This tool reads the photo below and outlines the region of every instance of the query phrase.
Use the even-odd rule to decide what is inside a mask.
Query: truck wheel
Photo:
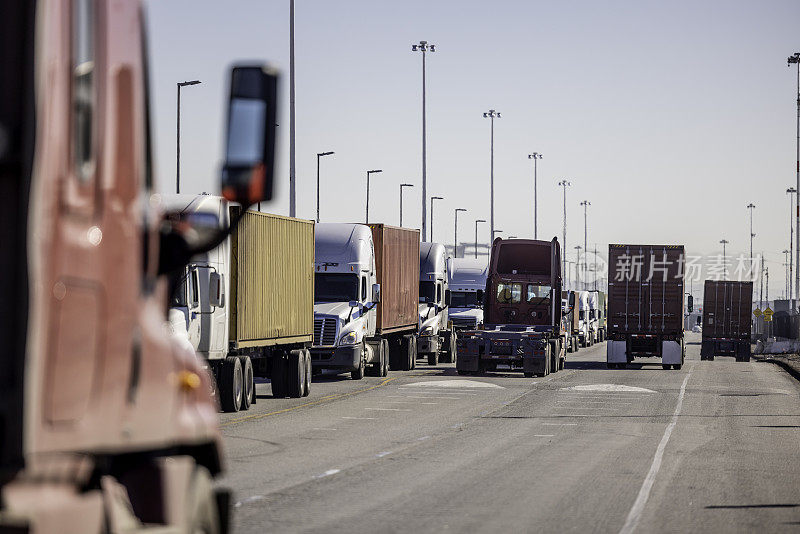
[[[535,375],[535,373],[531,372],[524,372],[523,375],[526,378],[533,378]]]
[[[359,360],[359,367],[351,371],[351,378],[354,380],[360,380],[364,378],[365,372],[364,352],[365,348],[362,342],[361,352]]]
[[[243,380],[243,391],[241,405],[241,410],[245,411],[250,408],[255,388],[252,362],[249,356],[243,355],[238,357],[241,361]]]
[[[682,366],[682,364],[673,364],[673,366],[672,366],[674,370],[681,370]]]
[[[381,343],[382,353],[380,371],[379,376],[384,377],[388,376],[389,366],[389,345],[388,340],[382,338]]]
[[[310,393],[310,386],[312,379],[313,373],[311,359],[310,351],[307,349],[303,349],[305,364],[306,367],[305,372],[305,377],[304,386],[303,397],[307,397]]]
[[[286,360],[281,354],[272,356],[272,362],[271,377],[270,375],[272,394],[273,398],[282,398],[286,396]]]
[[[402,337],[401,345],[401,349],[404,349],[400,355],[401,363],[400,370],[407,371],[411,370],[413,366],[413,363],[416,357],[416,350],[414,342],[414,337],[406,335]]]
[[[410,367],[413,371],[417,366],[417,352],[418,348],[417,343],[417,336],[412,336],[413,343],[410,352],[411,365]]]
[[[449,343],[448,358],[447,363],[455,363],[457,358],[457,333],[452,329],[449,334]]]
[[[427,358],[428,360],[428,364],[434,366],[438,364],[439,360],[439,355],[438,351],[434,351],[434,352],[428,354]]]
[[[224,412],[237,412],[240,408],[242,404],[243,388],[243,378],[241,361],[238,357],[232,356],[228,356],[223,362],[221,366],[221,373],[219,384],[220,403]]]
[[[196,466],[194,470],[188,492],[186,506],[188,532],[210,534],[218,534],[222,533],[216,498],[214,494],[212,479],[208,471],[205,467]]]
[[[287,358],[286,381],[286,393],[289,398],[298,398],[302,397],[304,389],[306,364],[305,363],[302,350],[291,350]]]

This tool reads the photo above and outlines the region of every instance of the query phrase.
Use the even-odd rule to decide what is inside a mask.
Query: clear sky
[[[605,254],[609,242],[685,244],[689,255],[721,254],[720,239],[728,239],[728,256],[749,253],[748,203],[754,202],[755,252],[764,252],[770,271],[770,298],[784,291],[783,253],[789,242],[790,208],[785,189],[795,183],[796,69],[787,67],[786,56],[800,50],[800,2],[793,0],[562,1],[462,1],[295,0],[298,217],[315,217],[316,152],[337,151],[322,162],[322,222],[364,221],[365,170],[384,169],[371,180],[370,217],[375,222],[398,223],[400,182],[416,184],[405,192],[404,224],[421,226],[421,57],[410,46],[422,39],[436,44],[437,52],[428,55],[428,193],[446,198],[435,205],[435,240],[453,244],[453,209],[468,208],[459,218],[459,241],[474,239],[475,218],[489,219],[489,122],[481,113],[493,107],[504,116],[495,122],[495,226],[506,234],[529,238],[533,233],[533,168],[527,154],[539,151],[539,238],[562,237],[562,194],[556,183],[564,177],[573,183],[567,192],[567,250],[583,242],[583,211],[578,202],[589,199],[589,242]],[[288,0],[152,0],[147,2],[158,181],[161,192],[175,191],[175,82],[199,78],[204,83],[182,90],[182,192],[218,192],[228,66],[239,60],[267,61],[285,73],[280,116],[277,200],[264,209],[288,214]],[[488,242],[488,225],[483,225],[481,239]]]

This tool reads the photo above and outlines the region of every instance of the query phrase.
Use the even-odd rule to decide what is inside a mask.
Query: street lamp
[[[584,207],[585,228],[584,251],[588,257],[588,244],[587,240],[588,228],[588,216],[587,212],[588,208],[591,204],[588,200],[584,200],[579,204]],[[587,266],[588,262],[585,256],[584,261],[584,283],[587,284],[588,282],[588,270]]]
[[[369,196],[370,188],[370,175],[374,173],[380,173],[384,171],[380,170],[367,170],[367,179],[366,186],[367,184],[366,194],[366,216],[365,220],[367,225],[369,222],[368,215],[369,217],[369,204],[370,194]]]
[[[756,206],[751,202],[745,207],[750,210],[750,270],[752,275],[753,263],[753,238],[756,236],[753,232],[753,210]]]
[[[465,212],[469,210],[462,208],[456,208],[454,211],[454,257],[456,258],[458,257],[457,252],[458,243],[457,239],[458,223],[457,224],[458,218],[458,212]]]
[[[181,123],[180,116],[181,104],[180,106],[181,98],[181,88],[187,86],[196,85],[202,82],[198,80],[193,80],[191,81],[177,82],[177,138],[176,177],[176,193],[180,193],[180,127]]]
[[[475,244],[474,255],[476,260],[478,257],[478,224],[481,223],[485,223],[488,221],[480,219],[475,221]]]
[[[503,230],[494,230],[491,235],[492,239],[491,238],[492,243],[494,242],[495,238],[495,234],[503,233]]]
[[[797,92],[796,97],[797,107],[796,130],[796,181],[795,192],[800,190],[800,53],[797,52],[787,58],[787,66],[797,64]],[[797,240],[795,251],[795,260],[796,272],[794,282],[794,289],[796,293],[800,287],[800,197],[795,197],[795,221]],[[790,304],[794,311],[794,304],[790,295]]]
[[[336,152],[330,151],[329,152],[317,153],[317,176],[316,215],[316,222],[320,224],[320,158],[326,156],[332,155]]]
[[[420,41],[419,44],[412,44],[412,51],[418,51],[422,53],[422,239],[424,242],[427,231],[426,200],[427,191],[426,172],[426,52],[435,52],[435,44],[430,44],[426,41]]]
[[[406,187],[414,187],[414,185],[412,184],[404,183],[400,185],[400,227],[404,226],[403,225],[402,219],[403,215],[403,188]]]
[[[789,251],[790,249],[789,258],[789,300],[790,308],[794,310],[793,300],[794,294],[797,290],[798,286],[793,277],[793,259],[792,252],[794,245],[794,227],[792,223],[792,219],[795,208],[795,203],[793,195],[797,193],[798,189],[794,187],[790,187],[786,191],[790,199],[790,244]],[[797,270],[800,271],[800,264],[794,264],[797,266]]]
[[[581,260],[580,253],[583,247],[579,245],[574,247],[576,250],[576,267],[575,265],[576,273],[576,289],[580,289],[580,258]]]
[[[534,152],[528,155],[528,159],[534,159],[534,239],[538,239],[538,209],[537,186],[537,161],[543,157],[541,153]]]
[[[727,276],[726,252],[726,245],[730,242],[725,239],[721,239],[719,243],[723,245],[723,280],[726,280]]]
[[[788,268],[789,264],[789,259],[791,252],[785,249],[781,252],[784,254],[785,279],[785,293],[787,300],[789,299],[788,294],[789,296],[789,282],[790,276]]]
[[[515,235],[514,235],[510,235],[509,234],[508,239],[515,239],[519,237]]]
[[[494,133],[493,123],[495,118],[501,118],[501,114],[493,109],[488,110],[490,111],[482,113],[484,118],[490,118],[491,126],[490,155],[490,228],[493,237],[494,234],[494,190],[493,159]]]
[[[557,185],[563,187],[563,236],[562,249],[564,253],[562,257],[562,272],[566,273],[566,232],[567,228],[566,205],[566,188],[572,185],[570,181],[565,180],[561,180]]]
[[[433,212],[434,204],[434,200],[442,200],[445,198],[437,196],[432,196],[431,199],[431,214],[430,221],[431,219],[430,232],[430,241],[433,242],[433,227],[434,221]]]

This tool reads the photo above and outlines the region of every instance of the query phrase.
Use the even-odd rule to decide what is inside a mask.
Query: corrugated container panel
[[[381,301],[377,308],[377,331],[388,332],[403,330],[416,330],[419,323],[418,307],[419,297],[420,230],[394,227],[381,224],[370,224],[375,249],[377,278],[381,286]]]
[[[702,334],[703,338],[749,338],[751,333],[751,320],[753,283],[749,281],[722,281],[706,280],[704,286],[703,313],[703,323]]]
[[[679,334],[683,332],[683,318],[685,253],[683,245],[631,245],[611,244],[609,248],[609,270],[607,328],[610,333],[647,334]]]
[[[231,237],[231,302],[235,309],[231,310],[230,338],[240,347],[273,345],[284,342],[313,341],[314,262],[314,222],[258,212],[247,211]]]

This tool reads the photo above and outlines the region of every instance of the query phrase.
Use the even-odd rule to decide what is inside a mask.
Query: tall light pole
[[[566,239],[567,223],[566,200],[566,187],[571,186],[571,182],[566,180],[562,180],[557,184],[563,188],[563,236],[562,249],[564,252],[562,259],[562,271],[566,274]]]
[[[400,184],[400,217],[399,224],[401,228],[403,225],[403,188],[406,187],[414,187],[414,185],[413,184],[403,183],[404,184]]]
[[[574,247],[576,250],[576,289],[580,290],[581,279],[580,276],[580,262],[581,258],[580,254],[583,247],[580,244]]]
[[[290,186],[289,197],[289,217],[296,217],[296,184],[295,151],[295,65],[294,42],[294,0],[290,0],[290,119],[290,130],[289,177]]]
[[[787,58],[787,66],[797,64],[797,80],[796,99],[797,107],[796,130],[796,183],[795,187],[796,191],[800,191],[800,52],[797,52]],[[795,248],[795,262],[796,270],[794,282],[794,289],[796,293],[800,287],[800,195],[795,198],[795,217],[796,237],[797,241]],[[794,311],[794,303],[790,295],[790,305]]]
[[[320,158],[326,156],[332,155],[335,153],[332,151],[328,151],[330,152],[317,153],[317,180],[316,203],[316,222],[320,224]]]
[[[528,155],[528,159],[534,159],[534,239],[538,239],[538,204],[537,181],[537,161],[543,157],[539,152],[534,152]]]
[[[488,222],[485,220],[479,219],[475,221],[475,245],[474,254],[476,260],[478,257],[478,224],[480,223],[484,223]]]
[[[792,251],[794,247],[794,227],[792,223],[793,212],[795,211],[796,207],[794,196],[797,193],[798,189],[794,187],[790,187],[786,191],[790,199],[790,232],[789,277],[790,281],[789,286],[789,300],[790,308],[794,310],[794,302],[793,304],[794,295],[798,287],[793,277],[793,260]],[[800,264],[795,264],[797,269],[800,273]]]
[[[462,208],[455,208],[454,213],[454,252],[453,254],[456,259],[458,256],[457,251],[458,243],[457,239],[458,223],[458,212],[465,212],[469,210]]]
[[[180,193],[180,130],[181,122],[180,118],[181,104],[181,88],[187,86],[196,85],[202,82],[198,80],[193,80],[191,81],[177,82],[177,140],[176,144],[177,148],[176,163],[176,193]]]
[[[789,250],[784,249],[782,252],[784,255],[785,279],[785,294],[788,301],[789,289],[789,282],[790,276],[788,268],[789,264],[789,257],[791,253]]]
[[[488,110],[490,111],[482,113],[484,118],[490,118],[491,125],[490,146],[490,229],[492,237],[494,236],[494,176],[493,171],[494,167],[493,163],[494,159],[493,157],[494,151],[494,133],[493,123],[495,118],[501,118],[501,114],[493,109]]]
[[[433,232],[434,222],[434,200],[443,200],[443,197],[436,196],[432,196],[430,200],[430,241],[433,242],[433,238],[434,234]]]
[[[750,266],[751,274],[752,276],[753,262],[753,238],[756,236],[753,232],[753,210],[756,206],[751,202],[745,207],[750,210]]]
[[[588,200],[584,200],[579,204],[584,207],[585,228],[584,237],[584,246],[583,250],[585,251],[584,264],[584,284],[588,284],[588,244],[587,240],[588,230],[588,206],[592,205]]]
[[[426,41],[420,41],[419,44],[412,44],[412,51],[418,51],[422,53],[422,240],[425,241],[427,233],[427,221],[426,210],[427,192],[426,169],[426,52],[435,52],[435,45],[431,44]]]
[[[564,260],[564,263],[566,267],[565,277],[567,281],[567,285],[566,287],[571,290],[574,290],[571,285],[571,270],[570,265],[576,263],[571,260]],[[576,269],[577,271],[577,267],[576,265]]]
[[[726,246],[729,242],[729,241],[725,239],[721,239],[719,243],[723,245],[723,280],[727,280],[727,274],[726,253]]]
[[[368,170],[366,174],[367,175],[366,190],[366,214],[365,221],[367,225],[369,222],[369,210],[370,188],[370,175],[374,173],[380,173],[384,171],[380,170]]]

